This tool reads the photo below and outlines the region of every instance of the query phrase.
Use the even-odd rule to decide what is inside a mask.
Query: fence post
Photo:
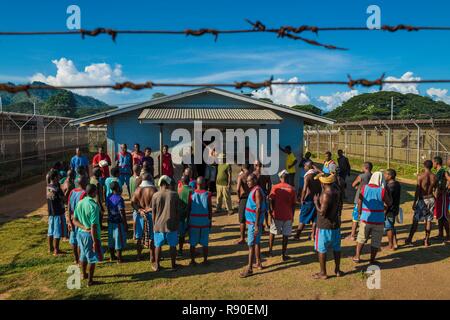
[[[331,131],[329,127],[327,127],[327,128],[329,135],[329,151],[332,152],[332,135]]]
[[[418,122],[414,122],[414,123],[417,128],[417,151],[416,168],[416,173],[418,176],[419,172],[420,154],[420,131],[421,133],[420,126],[416,123]]]
[[[319,158],[320,150],[320,133],[318,129],[318,127],[316,124],[317,140],[316,138],[317,144],[317,156],[316,154],[317,159]]]

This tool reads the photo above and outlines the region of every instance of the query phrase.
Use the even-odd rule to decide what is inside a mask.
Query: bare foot
[[[158,272],[160,270],[159,266],[155,263],[151,263],[153,264],[151,266],[153,271]]]
[[[245,240],[244,239],[240,239],[234,242],[236,243],[234,244],[238,245],[245,244]]]
[[[360,258],[358,258],[354,256],[351,258],[353,262],[358,263],[362,262],[361,261]]]
[[[351,235],[348,236],[343,239],[351,241],[356,241],[356,237]]]
[[[316,273],[312,275],[313,279],[320,280],[324,280],[328,279],[328,276],[321,273]]]
[[[253,275],[253,270],[252,270],[248,268],[244,269],[246,270],[241,271],[239,275],[240,275],[241,278],[245,278],[250,276]]]
[[[424,239],[424,245],[425,247],[429,247],[430,246],[430,242],[429,239]]]
[[[263,268],[264,268],[262,264],[261,263],[259,264],[254,264],[253,267],[254,268],[258,270],[263,270]]]
[[[344,276],[344,272],[341,271],[341,270],[337,270],[335,271],[336,277],[340,277]]]

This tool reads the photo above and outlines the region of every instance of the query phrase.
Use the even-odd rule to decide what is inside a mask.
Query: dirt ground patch
[[[342,268],[346,275],[343,279],[333,277],[325,281],[312,280],[311,274],[318,271],[317,257],[313,250],[313,242],[306,239],[310,229],[305,230],[300,242],[289,242],[288,254],[294,259],[282,263],[280,238],[276,239],[275,257],[265,259],[264,264],[266,268],[247,279],[240,279],[237,274],[245,266],[247,255],[246,246],[234,244],[239,232],[237,215],[222,215],[214,217],[210,243],[211,266],[188,267],[187,251],[179,261],[183,268],[174,273],[164,270],[159,273],[152,272],[148,261],[135,261],[135,244],[130,240],[124,257],[129,261],[121,265],[105,262],[98,265],[97,276],[104,283],[98,287],[86,288],[84,282],[81,290],[70,290],[66,288],[67,268],[72,264],[70,255],[55,258],[46,254],[46,222],[41,216],[47,214],[44,199],[45,184],[39,183],[0,198],[0,241],[5,244],[0,260],[0,299],[294,299],[450,299],[450,245],[435,240],[430,248],[420,245],[424,235],[422,226],[416,235],[414,246],[403,246],[412,218],[411,203],[415,186],[402,184],[402,206],[405,213],[405,223],[398,226],[398,236],[401,247],[396,252],[382,251],[379,256],[381,271],[381,289],[367,289],[366,276],[367,261],[357,266],[350,259],[354,252],[354,242],[342,240],[343,253]],[[346,203],[344,207],[342,230],[344,236],[350,232],[352,203]],[[333,264],[331,254],[328,263],[328,271],[332,276]],[[162,267],[169,267],[167,247]],[[262,241],[263,252],[267,250],[267,234]],[[64,242],[61,248],[69,253],[69,244]],[[436,236],[437,232],[435,224],[431,236]],[[349,189],[347,198],[352,199],[353,193]],[[368,259],[367,247],[363,259]],[[298,209],[294,225],[298,223]],[[102,243],[106,244],[105,234]],[[25,240],[23,232],[28,235]]]

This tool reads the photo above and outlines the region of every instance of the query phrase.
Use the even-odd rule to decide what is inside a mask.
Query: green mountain
[[[298,110],[314,114],[319,115],[321,115],[322,111],[321,109],[311,104],[306,104],[308,105],[296,105],[292,106],[292,108]]]
[[[8,112],[33,113],[33,102],[36,102],[36,112],[40,114],[58,116],[74,117],[76,118],[116,108],[109,105],[104,102],[89,96],[80,95],[64,89],[47,90],[37,89],[33,89],[29,91],[29,96],[24,92],[14,94],[2,91],[0,95],[3,105],[3,110]],[[44,83],[38,82],[33,82],[34,85],[45,85]]]
[[[396,92],[381,91],[380,92],[361,94],[353,97],[332,111],[324,115],[339,122],[367,120],[390,119],[391,109],[391,97],[395,98],[393,112],[395,119],[407,119],[442,118],[446,118],[450,117],[450,105],[440,101],[435,101],[431,98],[413,94],[404,94]]]

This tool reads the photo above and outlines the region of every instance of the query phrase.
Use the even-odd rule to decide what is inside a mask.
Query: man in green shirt
[[[178,191],[179,198],[180,216],[179,229],[178,233],[179,237],[179,246],[178,255],[182,257],[183,247],[185,242],[185,238],[188,228],[187,222],[189,206],[191,200],[192,190],[189,185],[189,177],[185,175],[181,179],[182,187]]]
[[[99,217],[100,219],[100,209],[96,200],[97,187],[90,183],[86,188],[86,192],[87,196],[77,204],[74,214],[74,218],[73,223],[78,227],[77,240],[80,253],[79,260],[82,267],[83,275],[83,279],[88,278],[88,286],[96,284],[93,279],[96,263],[103,260],[103,256],[101,246],[101,231]],[[89,263],[89,274],[87,274],[87,267]]]
[[[232,207],[231,196],[232,171],[231,165],[226,163],[222,163],[225,157],[224,153],[218,158],[222,160],[218,163],[216,183],[217,197],[217,203],[216,212],[222,212],[222,202],[225,200],[227,210],[229,215],[233,213]]]

